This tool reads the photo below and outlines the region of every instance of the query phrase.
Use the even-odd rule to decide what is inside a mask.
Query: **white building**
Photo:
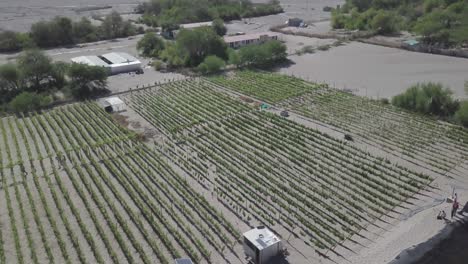
[[[73,58],[70,60],[74,63],[80,63],[92,66],[97,66],[104,67],[109,70],[109,74],[115,74],[133,72],[141,71],[141,62],[134,57],[126,53],[120,52],[114,52],[96,56],[82,56]]]
[[[210,21],[208,22],[201,22],[195,23],[183,24],[179,25],[179,29],[177,30],[172,31],[172,36],[170,37],[176,38],[181,29],[191,30],[202,27],[211,27],[213,24],[214,23]]]
[[[257,44],[261,44],[271,40],[278,40],[280,35],[280,34],[272,32],[263,32],[261,33],[248,34],[244,35],[226,36],[224,38],[225,43],[230,47],[233,48],[239,48],[248,45]]]
[[[243,236],[244,239],[243,246],[245,254],[250,258],[253,263],[258,264],[263,264],[267,263],[272,258],[282,253],[282,244],[280,239],[271,231],[268,228],[261,226],[258,227],[244,233]]]
[[[126,110],[126,106],[124,102],[118,97],[110,97],[102,100],[102,104],[106,112],[112,113],[117,112],[121,112]]]
[[[205,26],[207,26],[211,27],[213,24],[213,22],[211,21],[207,22],[202,22],[196,23],[182,24],[178,27],[181,29],[187,29],[189,30]]]

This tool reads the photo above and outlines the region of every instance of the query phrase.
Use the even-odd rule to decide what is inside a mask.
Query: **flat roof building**
[[[124,102],[118,97],[110,97],[102,100],[102,104],[106,112],[112,113],[117,112],[122,112],[126,110],[126,106]]]
[[[205,26],[212,26],[213,22],[211,21],[207,22],[200,22],[196,23],[182,24],[178,27],[185,29],[193,29]]]
[[[278,40],[280,35],[280,34],[272,32],[260,32],[262,33],[257,33],[242,35],[226,36],[225,35],[224,40],[227,45],[232,48],[239,48],[248,45],[257,44],[261,44],[268,41],[273,40]]]
[[[271,231],[267,228],[263,226],[258,227],[244,233],[243,235],[244,241],[243,246],[245,254],[250,258],[253,263],[258,264],[262,264],[266,263],[274,257],[282,253],[282,247],[281,240]]]
[[[82,56],[73,58],[70,60],[74,63],[79,63],[88,65],[93,66],[97,66],[104,67],[109,70],[110,75],[111,74],[127,73],[130,72],[141,71],[141,62],[134,57],[126,53],[120,52],[114,52],[96,56],[95,55],[89,56]]]

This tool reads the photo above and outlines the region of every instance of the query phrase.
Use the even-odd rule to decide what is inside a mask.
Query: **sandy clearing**
[[[419,82],[440,82],[453,90],[456,97],[467,98],[464,92],[464,83],[468,78],[468,59],[412,52],[402,50],[354,42],[346,45],[332,48],[328,51],[318,52],[301,56],[289,56],[294,64],[277,70],[281,73],[296,76],[311,81],[324,82],[339,89],[351,89],[358,95],[376,98],[391,97],[404,91],[409,86]]]

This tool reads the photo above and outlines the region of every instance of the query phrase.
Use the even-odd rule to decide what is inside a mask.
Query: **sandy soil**
[[[4,0],[0,2],[0,29],[19,31],[28,31],[31,25],[36,22],[43,20],[48,20],[58,15],[65,16],[76,19],[82,16],[90,16],[93,14],[106,14],[113,10],[124,13],[127,12],[131,12],[136,5],[142,1],[136,0],[101,0],[97,1],[87,0],[22,0],[18,1],[12,0]],[[80,11],[90,7],[103,7],[106,6],[111,6],[111,8],[89,11]]]
[[[420,82],[439,82],[451,88],[456,96],[460,98],[466,97],[464,90],[464,83],[468,78],[468,59],[419,53],[354,42],[343,46],[333,48],[328,51],[318,52],[301,56],[289,56],[294,65],[280,69],[279,72],[300,77],[307,80],[325,82],[339,89],[350,89],[359,95],[377,98],[390,97],[402,92],[411,85]]]

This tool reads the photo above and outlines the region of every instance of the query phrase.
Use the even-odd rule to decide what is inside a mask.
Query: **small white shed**
[[[253,263],[258,264],[264,264],[268,263],[274,257],[282,253],[282,244],[280,239],[271,231],[267,228],[263,226],[258,227],[244,233],[243,235],[244,241],[243,246],[245,254],[250,258]]]
[[[110,113],[117,112],[121,112],[126,110],[126,106],[125,104],[120,98],[116,97],[111,97],[103,100],[103,105],[105,110]]]

